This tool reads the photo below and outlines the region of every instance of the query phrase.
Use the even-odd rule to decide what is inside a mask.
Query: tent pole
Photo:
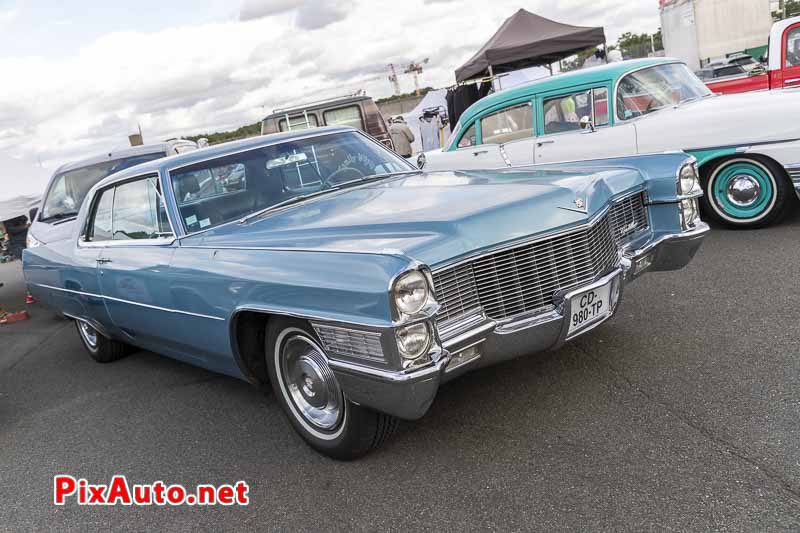
[[[493,69],[491,65],[488,66],[488,71],[492,86],[493,91],[494,89],[494,78]]]

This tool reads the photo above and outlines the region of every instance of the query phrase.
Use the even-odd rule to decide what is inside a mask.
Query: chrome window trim
[[[164,185],[160,169],[128,178],[120,178],[95,191],[91,199],[91,203],[87,210],[86,220],[79,236],[77,244],[78,248],[99,248],[123,246],[170,246],[176,241],[177,237],[174,226],[163,191]],[[154,239],[142,239],[90,241],[86,240],[89,231],[89,227],[94,221],[94,212],[95,204],[101,193],[113,188],[115,197],[118,185],[150,178],[155,176],[158,180],[162,193],[156,193],[163,206],[173,236]],[[111,216],[113,237],[114,204],[112,200]]]
[[[113,301],[160,311],[191,316],[219,321],[226,321],[226,318],[207,315],[157,306],[154,305],[141,303],[103,295],[91,293],[36,283],[35,285],[43,288],[100,299]]]
[[[244,153],[259,150],[287,142],[284,140],[271,140],[263,144],[204,158],[188,163],[172,167],[165,167],[165,178],[169,185],[169,190],[177,215],[180,211],[172,186],[172,173],[195,165]],[[322,132],[311,130],[309,134],[296,137],[292,137],[291,141],[300,141],[316,137],[322,137],[347,133],[356,133],[368,141],[393,155],[398,161],[407,166],[409,171],[423,171],[410,163],[405,159],[390,151],[381,143],[362,131],[353,128],[330,132]],[[190,233],[186,232],[182,222],[180,226],[183,234],[175,237],[178,241],[219,228],[225,227],[238,222],[241,216],[236,219]],[[319,197],[315,197],[293,204],[287,208],[303,205]],[[390,175],[385,179],[391,179]],[[162,184],[162,190],[166,190]]]

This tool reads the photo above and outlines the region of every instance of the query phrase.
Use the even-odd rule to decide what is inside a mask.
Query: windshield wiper
[[[420,169],[416,169],[418,170],[413,170],[396,172],[392,172],[370,175],[343,182],[336,187],[348,185],[361,183],[378,179],[403,175],[414,174],[418,174],[424,172]]]
[[[78,213],[59,213],[57,214],[51,215],[45,218],[40,219],[41,222],[45,222],[63,220],[76,217]]]
[[[277,203],[247,215],[238,220],[238,224],[244,224],[253,219],[261,216],[273,210],[299,202],[338,190],[340,186],[336,186],[311,193],[304,194],[293,197]]]

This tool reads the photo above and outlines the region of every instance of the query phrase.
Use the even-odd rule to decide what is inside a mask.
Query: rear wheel
[[[767,226],[778,221],[783,214],[789,199],[791,188],[782,169],[772,161],[765,158],[747,157],[738,157],[720,161],[709,168],[705,182],[705,194],[703,201],[706,213],[715,220],[731,227],[747,229]]]
[[[268,327],[266,353],[268,372],[275,395],[294,428],[308,444],[321,453],[335,459],[348,460],[357,458],[380,446],[398,425],[395,418],[352,403],[346,397],[328,363],[328,359],[316,336],[306,322],[297,319],[275,318],[270,320]]]
[[[75,320],[79,336],[84,346],[94,360],[101,363],[109,363],[120,359],[129,353],[129,346],[121,342],[110,339],[104,336],[100,333],[89,323],[82,320]]]

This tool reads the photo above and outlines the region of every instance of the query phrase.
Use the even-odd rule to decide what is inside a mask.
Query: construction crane
[[[399,96],[401,94],[401,90],[394,64],[392,62],[388,65],[390,70],[390,74],[388,78],[393,85],[395,95]]]
[[[423,65],[428,63],[429,59],[430,58],[426,58],[419,62],[414,62],[412,61],[404,71],[405,74],[412,74],[414,78],[414,83],[416,96],[420,96],[419,76],[423,71]]]

